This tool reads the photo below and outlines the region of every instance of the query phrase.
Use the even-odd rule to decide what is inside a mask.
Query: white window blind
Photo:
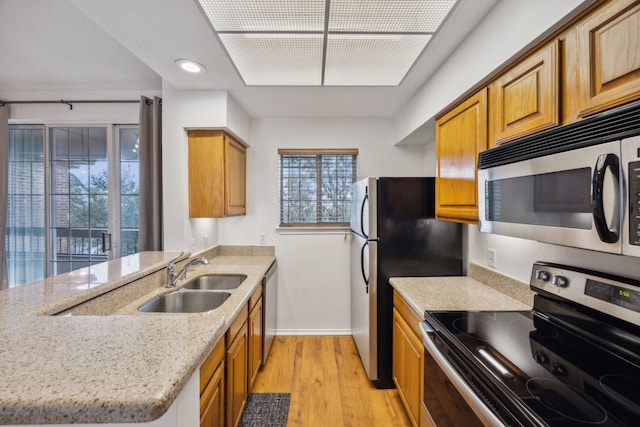
[[[280,226],[330,225],[344,225],[349,223],[351,194],[350,187],[355,180],[357,175],[356,164],[358,149],[338,149],[334,150],[326,149],[282,149],[278,151],[279,156],[280,194]]]

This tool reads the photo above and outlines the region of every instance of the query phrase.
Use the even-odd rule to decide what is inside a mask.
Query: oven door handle
[[[422,321],[420,325],[423,336],[423,343],[425,348],[433,358],[444,373],[454,385],[463,398],[483,423],[487,426],[504,427],[504,424],[486,405],[474,392],[471,388],[457,372],[452,367],[436,346],[431,337],[435,332],[429,324]]]
[[[601,241],[608,243],[614,243],[618,241],[620,237],[620,226],[621,214],[620,203],[621,197],[619,163],[618,156],[612,153],[607,153],[599,156],[595,166],[591,186],[591,197],[592,213],[595,227]],[[617,189],[613,196],[613,210],[610,226],[605,215],[604,186],[605,178],[607,170],[610,170]]]

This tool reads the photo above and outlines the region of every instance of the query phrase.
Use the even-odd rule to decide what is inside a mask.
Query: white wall
[[[251,120],[241,107],[224,91],[193,91],[177,90],[167,83],[163,81],[163,134],[164,240],[165,250],[172,251],[185,250],[195,252],[219,244],[218,219],[199,218],[190,220],[188,209],[188,159],[187,150],[188,146],[187,129],[212,128],[228,130],[246,144],[249,144]]]
[[[424,174],[424,146],[396,147],[392,146],[393,128],[392,121],[387,119],[254,119],[252,123],[251,146],[247,151],[247,216],[219,219],[219,244],[258,244],[260,234],[265,234],[267,244],[275,245],[279,268],[278,321],[277,326],[279,333],[302,334],[350,333],[350,316],[349,299],[350,267],[349,238],[344,231],[333,234],[279,234],[276,230],[279,221],[278,148],[359,148],[358,175],[362,177],[373,175],[406,176]]]

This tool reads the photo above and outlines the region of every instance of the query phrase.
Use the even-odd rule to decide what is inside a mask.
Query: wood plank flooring
[[[396,389],[380,390],[373,387],[367,378],[352,337],[348,336],[276,336],[266,366],[262,368],[251,391],[264,392],[291,393],[291,399],[287,427],[379,427],[409,427],[411,424]]]

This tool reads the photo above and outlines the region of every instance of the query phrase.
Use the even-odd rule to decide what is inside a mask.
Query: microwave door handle
[[[619,180],[620,180],[619,165],[619,159],[615,154],[610,153],[599,155],[592,178],[591,195],[592,214],[595,226],[601,241],[608,243],[614,243],[618,241],[620,236],[620,202],[621,198]],[[605,216],[604,197],[604,183],[607,170],[611,171],[615,184],[616,192],[614,195],[614,203],[613,216],[610,226]]]

